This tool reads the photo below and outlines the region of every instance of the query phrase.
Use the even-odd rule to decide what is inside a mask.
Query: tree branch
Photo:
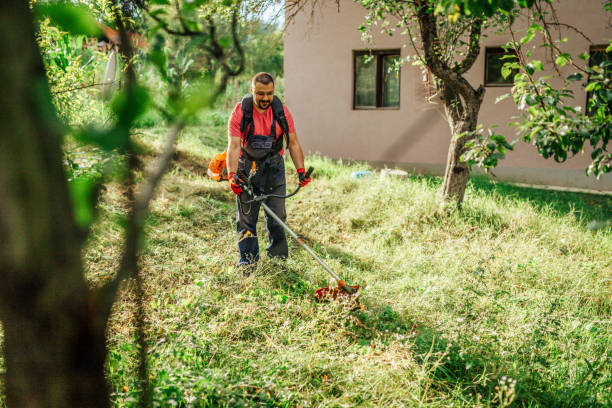
[[[484,94],[484,89],[481,85],[476,91],[461,74],[451,69],[443,60],[439,58],[440,52],[440,45],[437,33],[435,17],[429,3],[425,0],[413,0],[416,8],[416,14],[421,32],[424,52],[426,63],[428,67],[434,75],[453,86],[466,101],[470,101],[476,98],[481,100]]]
[[[78,87],[66,89],[59,90],[51,93],[54,95],[80,90],[92,87],[98,86],[109,85],[119,81],[115,80],[114,80],[112,81],[105,82],[99,83],[95,83],[84,85]]]
[[[457,72],[461,74],[465,73],[472,67],[476,60],[480,52],[480,39],[483,22],[482,18],[477,18],[473,20],[471,26],[470,35],[467,55],[455,70]]]
[[[572,30],[584,38],[589,44],[593,44],[593,41],[586,35],[580,30],[576,27],[569,24],[559,22],[555,21],[556,22],[548,22],[547,24],[551,26],[555,26],[562,27]]]
[[[508,25],[508,29],[511,35],[513,48],[519,60],[519,62],[524,69],[526,66],[526,61],[524,56],[520,48],[517,44],[516,38],[513,30],[512,29],[512,25],[509,21]],[[539,97],[539,104],[541,108],[545,108],[544,102],[531,74],[525,70],[525,73],[534,91]]]

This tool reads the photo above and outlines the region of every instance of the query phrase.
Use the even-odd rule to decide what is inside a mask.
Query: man
[[[246,96],[234,109],[229,120],[228,130],[227,167],[231,190],[237,195],[237,223],[238,247],[240,254],[239,266],[253,264],[259,260],[259,249],[256,228],[260,206],[258,202],[246,203],[250,198],[233,179],[236,173],[241,180],[246,180],[253,171],[252,184],[256,194],[267,194],[286,195],[285,167],[282,155],[284,150],[282,141],[286,140],[291,159],[296,168],[301,186],[305,186],[311,180],[305,176],[303,152],[297,137],[292,117],[289,111],[274,94],[274,81],[270,74],[261,72],[255,75],[252,80],[251,95]],[[279,224],[266,214],[266,222],[269,244],[266,249],[269,256],[283,258],[288,257],[288,249],[284,229]],[[285,198],[270,197],[264,201],[281,220],[286,221]]]

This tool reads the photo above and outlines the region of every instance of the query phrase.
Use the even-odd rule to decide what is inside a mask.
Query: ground
[[[290,243],[290,260],[275,263],[264,256],[253,276],[245,277],[234,268],[237,260],[234,197],[226,184],[212,181],[204,175],[211,156],[224,149],[223,129],[191,127],[182,135],[172,167],[161,185],[147,221],[145,247],[141,259],[145,288],[151,386],[157,406],[231,406],[406,407],[540,406],[595,407],[612,406],[612,229],[601,222],[612,217],[612,197],[520,188],[479,178],[471,179],[462,211],[444,210],[439,203],[440,178],[415,176],[403,180],[374,177],[351,180],[351,171],[368,168],[309,156],[305,164],[315,166],[313,182],[288,201],[288,222],[331,267],[350,282],[361,285],[360,307],[344,302],[315,302],[312,291],[329,283],[327,273],[294,242]],[[137,350],[134,339],[134,293],[127,284],[115,308],[109,332],[108,374],[116,407],[133,406],[138,389],[135,378]],[[83,254],[92,286],[102,282],[117,269],[122,231],[119,221],[125,213],[125,197],[119,184],[110,183],[104,193],[99,220]],[[160,146],[164,129],[147,129],[139,133],[145,163]],[[288,163],[290,188],[296,185],[293,168]],[[262,222],[258,235],[266,236]]]

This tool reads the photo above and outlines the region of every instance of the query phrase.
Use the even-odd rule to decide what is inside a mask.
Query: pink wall
[[[340,0],[340,14],[334,1],[328,1],[310,18],[310,11],[301,13],[287,29],[285,37],[285,99],[295,119],[298,136],[305,150],[310,153],[317,152],[330,157],[381,162],[438,173],[443,170],[450,138],[450,131],[441,105],[425,103],[425,90],[420,69],[407,63],[400,70],[400,108],[396,110],[353,110],[353,70],[352,51],[367,48],[356,28],[363,22],[364,10],[351,0]],[[561,164],[539,157],[532,146],[521,144],[502,161],[496,173],[500,178],[537,184],[561,185],[612,191],[612,173],[597,179],[584,176],[584,168],[589,164],[589,154],[578,155]],[[558,6],[560,21],[567,21],[577,25],[597,43],[605,43],[605,38],[612,37],[612,28],[599,0],[562,1]],[[518,111],[510,98],[495,105],[495,98],[510,91],[510,87],[487,87],[479,119],[485,125],[498,124],[497,131],[513,138],[516,130],[505,126]],[[510,37],[491,33],[485,40],[480,56],[469,73],[468,79],[474,87],[484,82],[484,46],[498,46],[506,43]],[[376,35],[372,49],[402,48],[401,57],[407,57],[411,51],[410,46],[402,47],[408,38],[397,33],[393,37]],[[568,38],[567,49],[573,54],[588,51],[588,43],[574,32],[567,32],[562,35]],[[585,106],[586,96],[580,87],[575,86],[575,105]],[[544,60],[544,55],[532,57]],[[523,31],[517,27],[519,36]]]

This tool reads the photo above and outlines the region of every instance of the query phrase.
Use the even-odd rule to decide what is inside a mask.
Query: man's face
[[[259,109],[263,110],[267,109],[270,105],[273,99],[274,93],[274,83],[264,84],[257,81],[252,89],[255,104]]]

